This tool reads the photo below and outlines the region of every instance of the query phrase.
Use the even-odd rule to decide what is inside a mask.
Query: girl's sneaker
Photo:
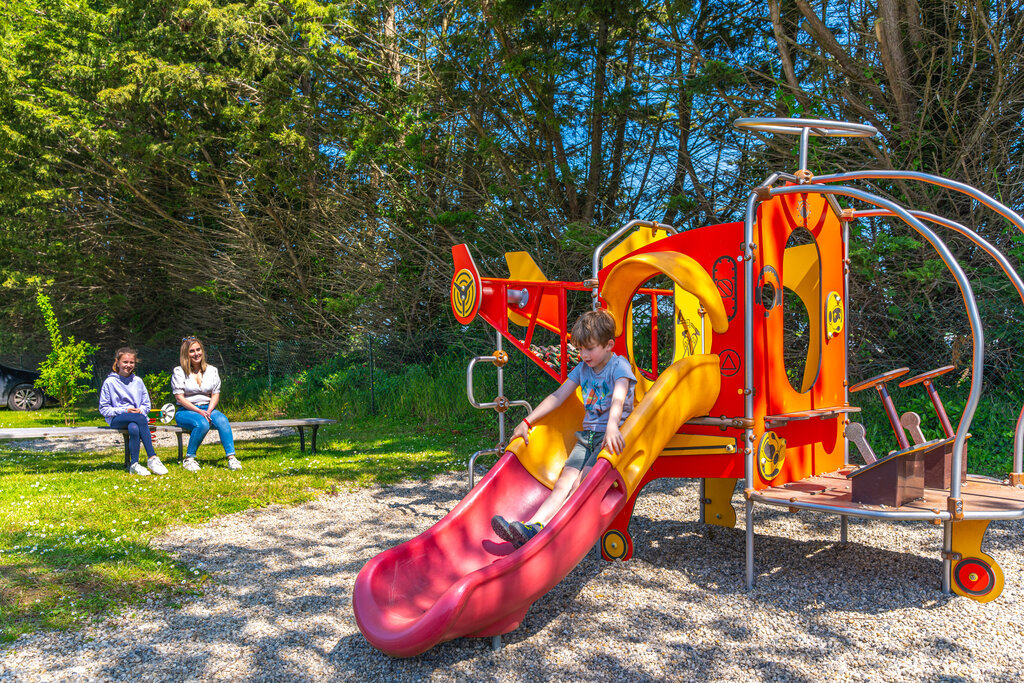
[[[543,529],[543,525],[539,523],[525,524],[518,521],[510,523],[510,532],[512,536],[512,543],[515,548],[519,548],[524,545],[538,533]]]
[[[129,473],[141,476],[149,476],[151,473],[146,467],[138,463],[133,463],[129,469]]]
[[[228,455],[227,458],[228,468],[231,470],[241,470],[242,466],[238,459],[233,455]]]
[[[185,470],[192,472],[198,472],[200,468],[197,461],[195,457],[186,457],[182,465]]]
[[[147,458],[146,466],[154,475],[166,475],[168,471],[159,458],[155,456]]]

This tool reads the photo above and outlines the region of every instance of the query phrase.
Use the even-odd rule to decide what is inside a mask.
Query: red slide
[[[568,401],[533,426],[528,447],[518,439],[481,481],[452,511],[425,533],[375,557],[363,567],[354,584],[353,607],[359,628],[370,643],[393,657],[417,656],[439,643],[463,636],[485,637],[507,633],[519,626],[531,604],[551,589],[578,564],[613,521],[637,485],[679,426],[695,415],[706,415],[721,389],[718,356],[702,355],[682,359],[663,371],[623,425],[624,448],[615,467],[602,455],[577,491],[540,533],[518,550],[498,538],[489,525],[493,515],[500,514],[508,519],[529,519],[551,490],[543,481],[554,483],[573,441],[572,430],[580,424],[583,408],[578,399]]]
[[[501,514],[511,519],[527,519],[550,491],[522,466],[514,453],[507,452],[471,493],[437,524],[420,536],[378,555],[361,570],[354,588],[353,607],[360,630],[371,644],[393,657],[415,656],[444,641],[463,636],[488,636],[506,633],[518,627],[531,604],[550,590],[582,560],[627,501],[621,476],[602,458],[570,500],[542,532],[517,551],[496,536],[490,526],[491,516]]]

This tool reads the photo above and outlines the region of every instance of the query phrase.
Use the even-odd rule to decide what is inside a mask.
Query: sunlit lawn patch
[[[0,638],[9,639],[40,627],[67,627],[126,605],[136,604],[155,594],[173,601],[176,595],[195,592],[207,576],[148,545],[151,538],[173,523],[200,523],[217,516],[274,503],[297,504],[326,491],[341,492],[353,486],[385,484],[462,468],[470,453],[488,444],[489,435],[474,434],[472,429],[430,428],[381,420],[325,427],[321,431],[316,455],[300,454],[297,436],[239,442],[238,453],[245,469],[234,473],[226,468],[219,444],[207,444],[198,452],[202,470],[194,475],[176,465],[176,449],[157,449],[171,473],[163,477],[132,477],[123,472],[121,448],[94,453],[0,451]]]

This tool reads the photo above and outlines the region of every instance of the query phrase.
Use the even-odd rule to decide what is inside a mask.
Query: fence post
[[[271,358],[271,345],[269,341],[266,342],[267,362],[268,389],[272,389],[272,381]]]
[[[369,351],[370,379],[371,409],[371,415],[376,415],[374,379],[374,367],[373,344],[372,335],[368,335]]]

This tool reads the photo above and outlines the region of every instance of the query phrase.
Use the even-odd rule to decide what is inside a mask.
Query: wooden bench
[[[300,437],[300,451],[305,454],[305,428],[311,428],[311,446],[310,453],[315,455],[317,431],[321,426],[336,423],[336,420],[323,418],[293,418],[289,419],[251,421],[243,422],[231,422],[232,431],[251,429],[282,427],[293,427],[297,429]],[[158,424],[154,428],[159,431],[169,431],[175,433],[177,438],[179,464],[183,462],[183,439],[182,435],[190,431],[179,426]]]
[[[13,428],[0,430],[0,440],[38,439],[60,437],[71,437],[83,435],[119,433],[124,439],[125,469],[130,466],[129,437],[127,429],[119,429],[108,426],[73,427]],[[300,450],[305,454],[305,427],[311,427],[311,454],[315,454],[317,430],[323,425],[336,423],[336,420],[321,418],[298,418],[288,419],[241,422],[231,422],[232,430],[255,429],[269,427],[293,427],[298,430],[300,438]],[[183,462],[183,435],[189,432],[178,425],[157,424],[150,427],[158,431],[174,433],[177,438],[179,464]]]
[[[124,441],[125,469],[129,468],[130,464],[129,441],[129,434],[127,429],[120,429],[108,426],[85,426],[81,427],[55,427],[33,428],[13,428],[0,430],[0,440],[10,440],[33,439],[60,437],[71,437],[85,435],[118,433],[122,435]],[[179,427],[167,425],[160,425],[166,431],[179,431],[179,451],[180,449],[180,434],[183,430]]]

